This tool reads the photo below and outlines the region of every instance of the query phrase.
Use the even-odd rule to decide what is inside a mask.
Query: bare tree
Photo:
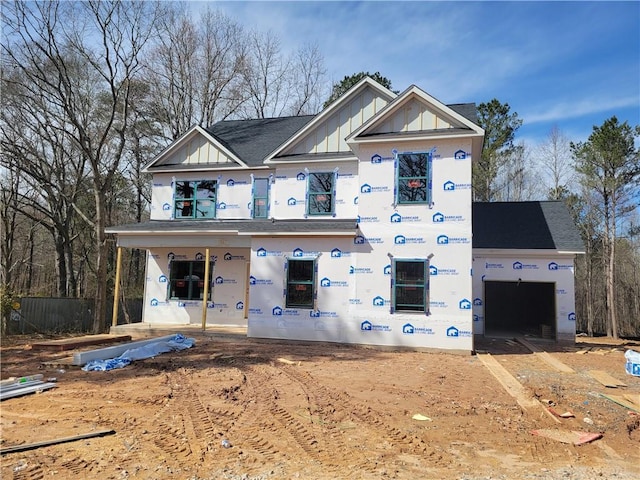
[[[100,1],[92,0],[83,3],[67,2],[28,3],[17,1],[6,8],[3,18],[7,33],[7,42],[2,45],[2,53],[11,65],[14,81],[27,90],[31,89],[32,95],[46,97],[48,102],[65,121],[55,128],[61,128],[87,162],[93,198],[92,212],[84,211],[74,203],[75,210],[94,230],[95,311],[93,329],[97,333],[104,328],[107,294],[107,271],[108,252],[105,234],[107,197],[111,194],[114,177],[120,166],[126,144],[126,134],[130,119],[129,101],[132,91],[132,81],[140,71],[139,61],[143,48],[151,35],[158,11],[157,5],[149,2]]]
[[[237,110],[244,100],[240,90],[240,74],[245,65],[245,39],[242,27],[228,16],[207,7],[197,22],[193,20],[185,4],[169,4],[169,9],[160,27],[157,41],[145,64],[145,72],[151,89],[150,93],[154,101],[154,113],[157,120],[168,129],[167,137],[174,140],[194,125],[206,126],[230,116]]]
[[[326,82],[326,69],[324,63],[324,58],[321,53],[317,44],[305,44],[294,55],[291,64],[293,70],[292,74],[293,86],[290,100],[291,104],[289,113],[294,116],[301,115],[315,114],[322,109],[323,100],[326,96],[327,85]]]
[[[569,188],[574,176],[574,172],[571,161],[570,141],[557,126],[554,125],[549,132],[545,141],[538,145],[537,150],[537,156],[544,173],[549,177],[550,181],[549,198],[553,200],[561,199],[563,189]]]

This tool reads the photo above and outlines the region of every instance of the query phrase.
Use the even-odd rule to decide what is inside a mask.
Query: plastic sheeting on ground
[[[129,365],[132,361],[155,357],[160,354],[174,351],[178,351],[190,348],[195,344],[195,339],[186,337],[181,334],[177,334],[168,340],[161,340],[157,342],[150,343],[140,347],[127,350],[119,356],[111,359],[97,359],[89,362],[81,369],[85,371],[106,371],[124,367]]]
[[[630,349],[625,352],[625,357],[627,361],[625,367],[626,372],[631,375],[638,376],[640,377],[640,353],[636,351]]]

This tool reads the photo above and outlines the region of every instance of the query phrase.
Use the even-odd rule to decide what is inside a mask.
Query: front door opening
[[[505,335],[514,336],[530,335],[535,337],[556,339],[556,320],[555,283],[550,282],[496,281],[485,281],[484,287],[485,336],[501,336]]]

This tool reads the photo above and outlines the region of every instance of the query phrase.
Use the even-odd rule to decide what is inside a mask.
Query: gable
[[[472,158],[478,158],[482,149],[485,131],[470,119],[475,117],[475,106],[471,104],[459,104],[448,106],[440,102],[415,86],[411,86],[392,101],[378,114],[366,122],[346,139],[352,150],[357,153],[362,145],[373,142],[400,142],[417,140],[455,138],[467,138],[472,140]]]
[[[270,156],[269,161],[288,160],[293,160],[299,157],[312,155],[327,156],[338,153],[353,155],[345,139],[368,120],[376,115],[394,98],[395,94],[367,76],[335,102],[320,113],[299,132]]]
[[[221,142],[197,125],[191,129],[162,152],[144,168],[144,172],[152,172],[214,168],[246,168],[245,164]]]

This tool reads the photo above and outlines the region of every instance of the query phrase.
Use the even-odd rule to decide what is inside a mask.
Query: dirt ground
[[[318,343],[293,343],[254,340],[199,332],[194,348],[138,361],[122,369],[105,372],[86,372],[63,363],[74,351],[58,352],[30,349],[30,338],[4,338],[1,354],[1,379],[38,373],[57,378],[57,387],[40,393],[4,400],[0,403],[1,448],[111,429],[115,434],[1,455],[2,479],[257,479],[598,479],[640,479],[640,416],[599,394],[640,394],[640,379],[624,373],[624,351],[628,348],[640,349],[640,343],[610,342],[597,338],[562,349],[551,343],[542,344],[553,358],[574,369],[576,373],[563,373],[518,343],[503,339],[482,339],[475,347],[500,363],[523,386],[528,397],[539,399],[538,407],[522,408],[485,366],[480,355],[465,356]],[[603,433],[602,439],[578,446],[531,434],[536,429]],[[589,375],[589,370],[603,370],[628,386],[608,389]],[[558,413],[571,412],[576,418],[555,419],[545,409],[551,402]],[[417,413],[427,419],[413,419]],[[223,439],[232,445],[224,449]]]

